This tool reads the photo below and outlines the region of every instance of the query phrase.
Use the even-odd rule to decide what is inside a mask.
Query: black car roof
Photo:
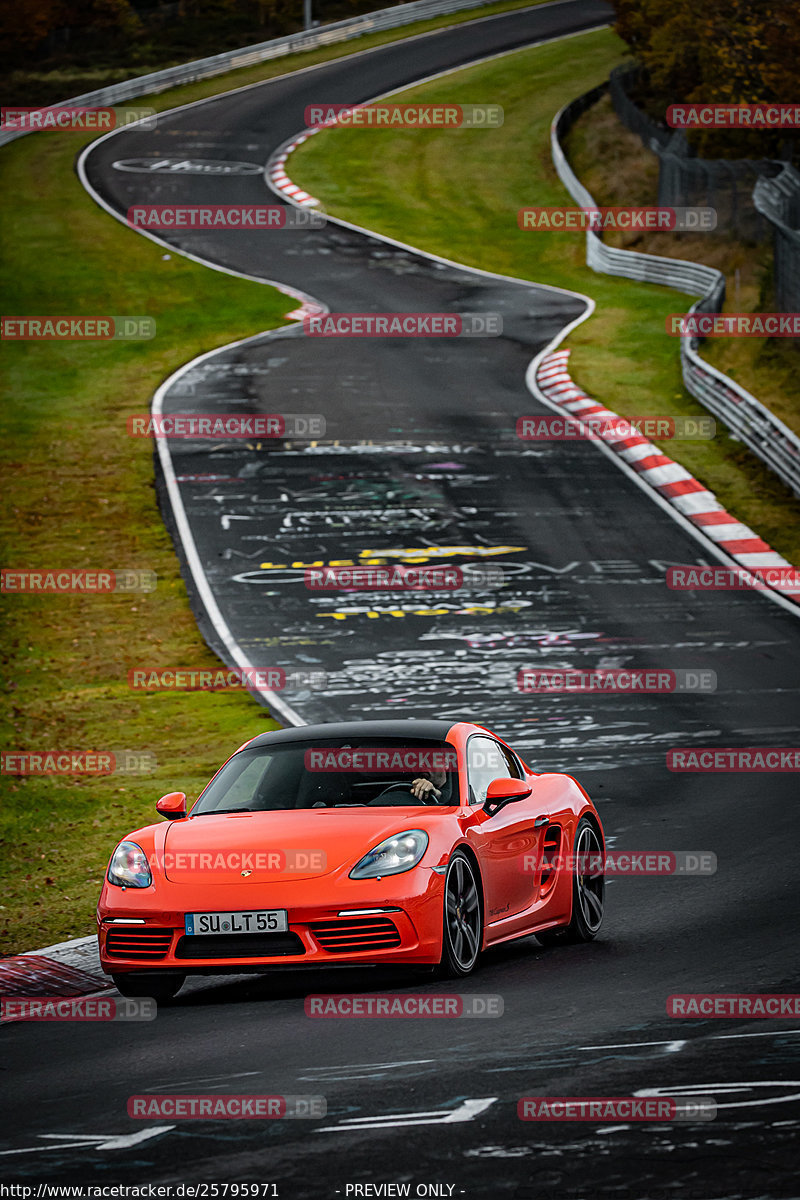
[[[403,719],[397,720],[354,721],[300,726],[261,734],[248,743],[249,747],[296,741],[305,741],[317,739],[334,739],[354,737],[374,737],[418,739],[445,741],[448,732],[459,722],[427,719]]]

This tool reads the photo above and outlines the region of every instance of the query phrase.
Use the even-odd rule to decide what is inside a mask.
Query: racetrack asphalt
[[[598,803],[611,848],[713,851],[719,866],[713,877],[613,880],[603,933],[592,945],[543,950],[533,938],[489,953],[479,973],[459,984],[389,973],[282,974],[243,982],[194,983],[151,1024],[12,1025],[4,1031],[5,1069],[14,1072],[13,1100],[3,1122],[0,1174],[9,1179],[113,1183],[246,1180],[277,1183],[283,1198],[345,1196],[347,1185],[394,1182],[453,1184],[455,1196],[699,1198],[796,1195],[799,1021],[679,1020],[665,1016],[670,993],[797,992],[798,869],[793,860],[796,788],[791,774],[670,774],[664,756],[674,746],[797,746],[797,617],[756,593],[673,593],[664,584],[666,565],[715,560],[590,443],[518,443],[513,432],[518,416],[543,411],[524,386],[527,363],[585,308],[582,299],[532,285],[482,277],[332,224],[314,232],[164,236],[200,258],[297,288],[337,312],[501,312],[505,335],[490,339],[309,339],[287,329],[222,352],[184,374],[164,394],[164,412],[321,412],[328,426],[321,445],[169,443],[183,505],[213,597],[250,663],[329,671],[328,688],[286,697],[303,721],[397,714],[475,719],[507,738],[537,769],[574,772]],[[448,30],[273,81],[159,118],[157,130],[132,129],[96,144],[83,164],[89,184],[119,213],[133,203],[277,203],[258,174],[228,177],[115,169],[121,159],[208,159],[260,163],[302,127],[306,103],[356,102],[448,67],[607,20],[605,5],[570,1]],[[448,563],[467,565],[480,549],[506,570],[506,585],[457,596],[362,598],[310,595],[294,562],[355,558],[379,550],[390,562],[418,560],[444,546]],[[102,1148],[101,1135],[126,1136],[171,1122],[134,1122],[124,1108],[132,1093],[197,1092],[322,1093],[328,1116],[315,1121],[183,1122],[134,1144]],[[616,1096],[650,1088],[712,1095],[720,1107],[716,1121],[699,1124],[534,1124],[518,1121],[515,1102],[524,1095]],[[639,696],[581,695],[530,697],[514,687],[520,666],[681,667],[716,671],[716,692]],[[306,992],[410,991],[502,995],[505,1014],[499,1019],[314,1021],[303,1014]],[[226,653],[198,600],[198,619],[211,644]],[[61,1149],[52,1134],[96,1141]]]

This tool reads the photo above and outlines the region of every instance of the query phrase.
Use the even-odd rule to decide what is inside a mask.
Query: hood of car
[[[356,862],[381,840],[405,829],[426,827],[432,809],[311,809],[228,814],[209,814],[172,822],[166,832],[163,851],[157,855],[157,864],[167,879],[176,883],[228,884],[237,881],[246,884],[308,879],[327,875]]]

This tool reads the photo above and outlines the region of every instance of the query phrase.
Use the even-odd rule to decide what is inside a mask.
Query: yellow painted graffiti
[[[377,550],[364,550],[360,552],[359,559],[378,564],[389,558],[394,558],[409,562],[425,562],[433,558],[451,557],[457,555],[482,558],[525,551],[528,547],[516,546],[507,546],[477,547],[460,545],[436,547],[396,548]]]
[[[475,605],[456,609],[449,607],[428,608],[424,607],[403,609],[399,608],[382,609],[366,608],[352,608],[316,613],[317,617],[327,618],[342,621],[350,617],[366,616],[371,619],[387,616],[397,618],[402,618],[410,615],[431,617],[451,614],[477,617],[519,612],[523,608],[529,607],[531,602],[521,601],[514,604],[495,607]]]
[[[290,564],[283,563],[264,562],[258,565],[263,570],[306,569],[328,567],[363,565],[367,563],[371,565],[385,565],[388,559],[397,559],[410,563],[423,563],[435,558],[447,558],[457,555],[476,558],[484,558],[521,552],[528,547],[503,545],[488,547],[477,547],[461,545],[436,547],[394,548],[379,550],[367,549],[360,552],[357,559],[350,558],[338,560],[331,560],[326,564],[322,559],[309,562],[295,561]]]

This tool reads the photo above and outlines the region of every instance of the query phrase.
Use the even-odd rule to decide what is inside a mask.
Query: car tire
[[[483,922],[478,871],[466,854],[457,850],[450,858],[444,884],[442,954],[439,966],[439,974],[444,977],[454,978],[468,975],[475,969],[480,953],[483,934]]]
[[[581,855],[602,857],[602,842],[593,823],[586,818],[581,818],[575,833],[573,853],[576,861],[573,877],[572,912],[570,922],[566,925],[545,930],[536,934],[537,939],[545,946],[569,943],[589,942],[595,938],[602,924],[604,909],[604,873],[600,871],[580,871]]]
[[[127,973],[111,974],[115,986],[122,996],[129,998],[151,998],[159,1004],[167,1003],[175,997],[185,981],[186,976],[177,974],[160,974],[132,972]]]

